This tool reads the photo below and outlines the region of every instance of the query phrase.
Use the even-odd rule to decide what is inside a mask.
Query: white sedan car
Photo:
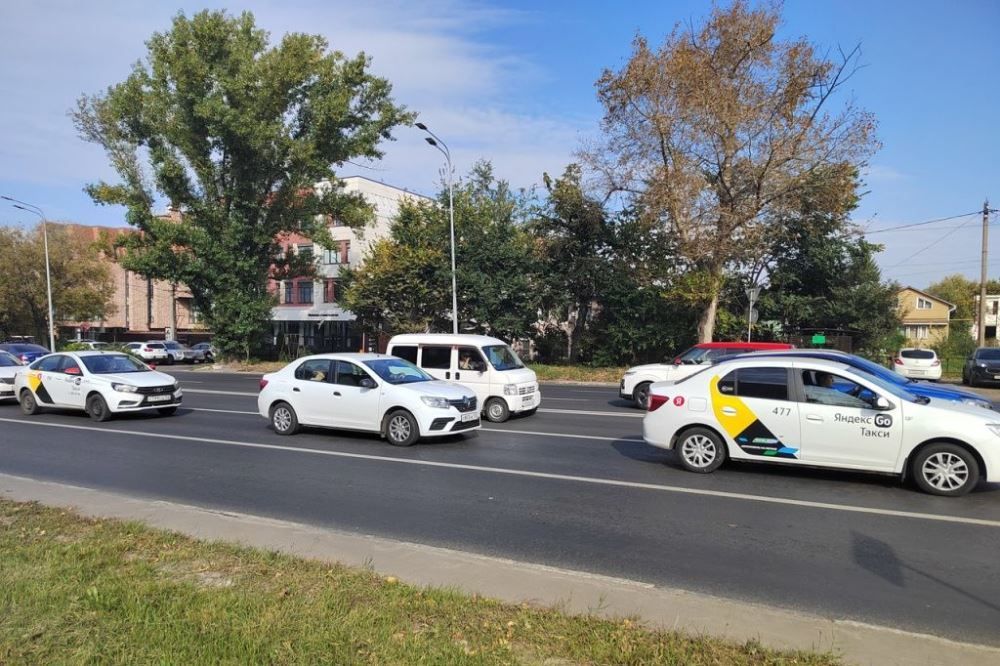
[[[52,354],[40,358],[16,375],[14,387],[23,412],[31,416],[46,407],[84,409],[93,420],[105,421],[117,413],[155,410],[164,416],[173,414],[182,401],[182,391],[173,377],[151,369],[140,361],[126,354],[113,352],[83,351]]]
[[[24,366],[20,359],[8,352],[4,351],[0,351],[0,400],[12,399],[15,397],[14,386],[14,378],[18,371],[22,370]]]
[[[723,362],[679,382],[653,384],[643,427],[645,442],[657,447],[676,450],[681,466],[692,472],[709,473],[728,459],[870,471],[913,478],[922,491],[954,497],[969,492],[981,480],[1000,481],[1000,414],[977,407],[913,395],[903,388],[840,362],[803,358],[748,358]]]
[[[277,372],[263,376],[258,401],[259,413],[269,420],[277,434],[287,435],[295,433],[301,425],[378,432],[393,445],[410,446],[422,437],[444,436],[481,428],[476,393],[464,386],[435,379],[408,361],[385,354],[318,354],[297,360]]]

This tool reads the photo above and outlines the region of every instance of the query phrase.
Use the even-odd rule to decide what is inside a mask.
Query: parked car
[[[674,358],[671,364],[662,363],[633,366],[626,371],[620,383],[619,394],[621,398],[632,401],[635,407],[646,409],[648,405],[649,386],[654,382],[671,380],[676,381],[693,374],[707,366],[725,358],[749,352],[791,349],[793,345],[784,343],[744,342],[713,342],[697,344]]]
[[[1000,348],[981,347],[975,350],[973,354],[967,358],[964,364],[962,374],[962,382],[973,387],[983,383],[989,383],[1000,382]]]
[[[422,437],[437,437],[480,428],[479,407],[475,393],[466,387],[438,380],[408,361],[387,355],[350,353],[316,355],[294,361],[278,372],[264,375],[260,382],[258,412],[270,421],[276,433],[283,435],[295,434],[301,425],[377,432],[395,446],[410,446]]]
[[[191,364],[205,361],[205,355],[202,351],[193,349],[176,341],[164,341],[162,342],[168,354],[167,364],[186,362]]]
[[[34,362],[15,376],[15,390],[23,412],[32,416],[45,407],[66,408],[84,410],[94,420],[105,421],[117,413],[156,410],[163,415],[173,414],[182,401],[182,391],[173,377],[152,369],[130,355],[116,352],[82,351],[50,354]]]
[[[24,368],[22,361],[12,354],[4,351],[0,351],[0,400],[15,399],[14,384],[14,378],[18,371]]]
[[[405,334],[392,337],[387,345],[387,353],[408,360],[439,380],[458,382],[474,391],[486,419],[495,423],[505,422],[512,414],[532,414],[540,407],[541,398],[536,373],[525,367],[514,351],[502,340],[486,336],[462,334]]]
[[[167,362],[169,358],[169,355],[164,344],[165,343],[152,341],[150,342],[133,342],[125,344],[125,349],[145,361],[154,363]]]
[[[0,344],[0,351],[6,351],[14,355],[25,363],[29,363],[51,352],[43,346],[31,343],[16,342],[10,343]]]
[[[753,353],[753,358],[764,357],[794,357],[823,359],[842,363],[875,376],[884,381],[898,385],[913,394],[933,399],[962,403],[988,409],[993,409],[993,402],[978,393],[950,385],[909,379],[879,364],[862,357],[834,350],[814,349],[795,349],[795,350]]]
[[[81,349],[85,348],[89,350],[109,350],[110,346],[109,343],[91,340],[82,340],[78,339],[76,340],[72,340],[67,343],[69,345],[73,345]]]
[[[675,451],[680,464],[688,471],[709,474],[729,459],[801,466],[861,470],[912,478],[921,490],[935,495],[956,496],[970,492],[980,480],[1000,480],[1000,427],[994,412],[959,403],[934,401],[845,364],[814,358],[748,356],[724,361],[706,371],[676,382],[655,383],[651,388],[649,409],[643,421],[644,440],[650,445]]]
[[[934,351],[930,349],[916,348],[906,348],[899,350],[893,361],[894,371],[905,377],[913,379],[923,379],[933,381],[939,380],[942,375],[941,363]]]
[[[218,352],[210,342],[201,342],[192,346],[192,350],[201,351],[204,355],[204,360],[207,362],[213,362]]]

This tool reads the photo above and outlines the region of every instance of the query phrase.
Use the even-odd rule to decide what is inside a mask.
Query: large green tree
[[[489,333],[507,339],[528,336],[538,318],[540,296],[534,277],[536,273],[531,236],[525,230],[526,205],[524,198],[495,177],[490,164],[477,163],[467,178],[457,184],[454,194],[459,331]],[[392,228],[391,236],[374,244],[363,265],[345,273],[345,304],[370,329],[394,333],[420,331],[451,331],[451,282],[448,193],[445,188],[434,202],[420,201],[404,202]]]
[[[295,231],[321,242],[328,239],[325,222],[330,216],[355,227],[368,222],[372,212],[360,197],[343,192],[333,167],[357,157],[380,158],[379,142],[390,139],[393,127],[412,118],[392,101],[390,83],[369,73],[369,59],[363,54],[352,57],[330,50],[324,37],[290,32],[273,46],[248,12],[235,17],[220,11],[203,11],[189,18],[179,13],[168,32],[153,34],[145,61],[137,63],[126,80],[97,95],[81,97],[73,117],[81,137],[102,146],[122,181],[116,184],[100,182],[87,187],[96,203],[125,205],[128,222],[145,233],[131,236],[121,263],[133,271],[189,285],[196,305],[214,330],[216,343],[226,351],[249,355],[269,317],[273,299],[266,286],[271,271],[287,272],[287,261],[274,241],[281,232]],[[167,202],[181,211],[180,221],[155,216],[154,208]]]
[[[39,343],[48,345],[48,304],[46,284],[44,243],[41,226],[29,231],[0,227],[0,265],[7,268],[0,271],[0,340],[12,335],[32,334]],[[62,225],[50,224],[48,228],[49,256],[55,321],[84,321],[104,317],[113,310],[111,300],[114,290],[108,265],[101,257],[101,249],[98,245],[72,233]]]

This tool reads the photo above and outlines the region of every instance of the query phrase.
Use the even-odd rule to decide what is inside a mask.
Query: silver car
[[[167,363],[200,363],[205,361],[205,355],[203,351],[193,349],[176,341],[164,341],[163,343],[169,356]]]

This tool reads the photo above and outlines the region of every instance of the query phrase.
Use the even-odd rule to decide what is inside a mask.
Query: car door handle
[[[446,371],[445,376],[446,374],[446,379],[450,379],[450,371]]]
[[[335,391],[333,395],[337,397],[341,397],[341,393],[339,391]]]
[[[297,387],[292,388],[293,392],[300,392],[300,389]]]
[[[823,422],[823,418],[820,416],[812,414],[810,414],[806,416],[807,420],[814,422],[819,422],[819,423]]]
[[[455,380],[460,379],[460,374],[461,373],[457,372],[455,374]]]

